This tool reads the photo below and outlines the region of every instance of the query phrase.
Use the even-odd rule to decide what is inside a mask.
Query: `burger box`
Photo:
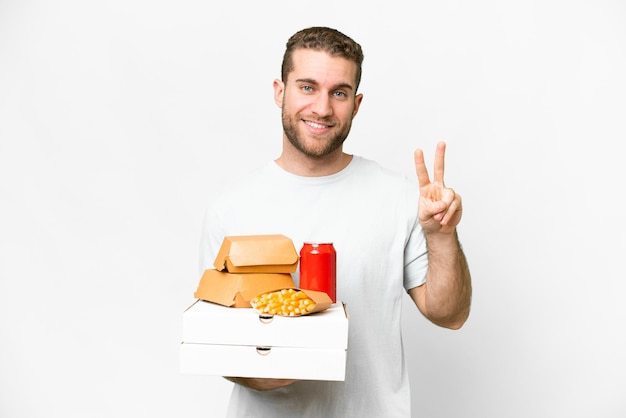
[[[291,288],[296,287],[290,273],[245,273],[241,274],[224,272],[213,269],[207,269],[203,273],[194,296],[196,298],[230,307],[239,308],[251,308],[250,300],[257,295],[276,289]]]
[[[281,234],[272,234],[270,235],[249,235],[224,237],[222,244],[214,262],[214,267],[218,270],[233,273],[294,273],[298,265],[299,256],[291,239]]]
[[[329,307],[323,311],[294,317],[263,315],[251,308],[235,309],[198,299],[183,312],[182,343],[180,347],[180,370],[182,374],[246,377],[344,381],[345,377],[346,355],[348,340],[348,325],[349,319],[345,304],[329,302]]]

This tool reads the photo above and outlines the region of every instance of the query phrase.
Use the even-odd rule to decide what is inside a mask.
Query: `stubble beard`
[[[283,105],[282,112],[282,122],[285,135],[291,144],[300,152],[308,157],[315,158],[320,158],[331,154],[335,151],[340,148],[347,138],[351,127],[350,122],[324,142],[320,141],[320,146],[317,147],[307,146],[298,129],[299,120],[296,114],[292,119],[286,112]]]

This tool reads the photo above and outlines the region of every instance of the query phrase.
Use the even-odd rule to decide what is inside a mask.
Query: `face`
[[[349,133],[352,121],[356,115],[363,95],[355,95],[357,65],[343,58],[333,57],[324,52],[305,49],[295,50],[293,55],[294,69],[289,75],[286,84],[278,80],[274,82],[275,101],[282,109],[282,118],[284,135],[291,145],[298,151],[309,157],[319,158],[341,151],[341,147]]]

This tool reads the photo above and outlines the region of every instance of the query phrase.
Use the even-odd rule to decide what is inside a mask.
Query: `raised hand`
[[[452,188],[447,188],[444,183],[444,164],[446,144],[443,142],[439,142],[436,148],[434,166],[433,180],[432,183],[425,165],[423,151],[420,149],[415,150],[414,155],[416,172],[420,188],[419,208],[418,211],[420,224],[426,234],[437,232],[448,234],[454,233],[456,227],[460,221],[462,214],[462,203],[461,196],[455,192]]]

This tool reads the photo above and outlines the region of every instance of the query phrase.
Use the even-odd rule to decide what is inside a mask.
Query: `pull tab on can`
[[[305,242],[300,252],[300,288],[304,290],[310,290],[326,292],[334,304],[336,301],[336,253],[332,243]]]

